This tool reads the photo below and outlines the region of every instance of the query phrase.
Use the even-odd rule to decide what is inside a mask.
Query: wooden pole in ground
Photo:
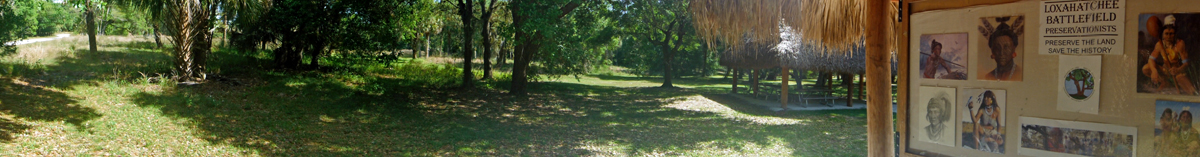
[[[843,87],[847,89],[846,98],[846,102],[848,107],[852,107],[853,99],[853,93],[857,93],[858,92],[854,91],[853,75],[847,74],[843,75],[842,74],[843,80]]]
[[[733,75],[732,80],[732,88],[731,93],[733,94],[737,94],[737,83],[740,76],[738,73],[739,70],[735,69],[732,70]]]
[[[789,71],[787,67],[782,67],[782,72],[781,93],[781,112],[786,111],[787,109],[788,98],[789,94],[788,90],[789,82]]]
[[[865,92],[864,88],[865,84],[862,73],[859,75],[858,76],[858,82],[857,87],[859,88],[859,92],[857,92],[859,97],[857,98],[860,100],[865,100]]]
[[[756,95],[760,94],[759,91],[759,84],[758,73],[760,70],[751,69],[751,77],[750,77],[752,84],[752,91],[754,95]]]
[[[891,103],[889,78],[891,75],[889,59],[890,56],[887,49],[888,43],[888,37],[892,36],[885,31],[888,26],[887,21],[893,19],[887,13],[890,1],[886,0],[867,0],[867,16],[866,53],[866,83],[871,87],[867,87],[867,93],[869,98],[867,102],[867,115],[868,127],[867,132],[868,152],[868,156],[873,157],[887,157],[894,156],[893,138],[892,107]]]

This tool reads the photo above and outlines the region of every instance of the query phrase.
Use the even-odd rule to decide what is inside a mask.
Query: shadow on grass
[[[767,125],[723,117],[720,113],[683,110],[663,107],[674,103],[688,103],[684,98],[698,95],[708,90],[669,88],[624,88],[563,83],[534,83],[529,97],[513,97],[498,91],[485,89],[464,91],[440,88],[413,87],[411,80],[370,77],[364,84],[377,85],[387,90],[378,92],[341,82],[322,74],[302,74],[266,77],[250,86],[230,86],[223,84],[207,84],[194,87],[183,87],[159,93],[139,93],[131,99],[141,106],[160,108],[165,115],[190,119],[209,142],[251,149],[265,156],[311,155],[316,156],[405,156],[527,156],[644,155],[660,153],[668,155],[700,155],[686,152],[719,149],[751,151],[764,147],[781,147],[792,150],[792,155],[821,156],[861,155],[865,129],[829,132],[829,128],[862,128],[866,123],[861,115],[848,116],[830,113],[796,114],[792,118],[805,119],[810,123]]]
[[[82,123],[102,116],[95,109],[78,105],[80,98],[70,96],[63,92],[80,85],[96,86],[102,81],[120,80],[124,81],[133,80],[138,71],[163,71],[161,67],[170,67],[165,64],[168,57],[163,53],[152,52],[143,50],[130,49],[129,52],[100,51],[93,53],[86,50],[75,50],[73,55],[64,55],[54,59],[54,63],[8,61],[0,63],[0,89],[0,115],[13,115],[12,119],[0,118],[0,141],[12,141],[12,134],[20,134],[31,127],[25,124],[21,124],[20,120],[45,121],[61,121],[88,130]]]
[[[726,84],[731,82],[727,79],[722,79],[702,77],[688,77],[686,78],[677,78],[672,80],[673,84],[681,85],[694,86],[699,86],[719,84]],[[660,84],[664,81],[662,77],[651,77],[629,76],[603,75],[589,75],[603,80],[622,81],[642,81],[655,83]]]
[[[61,121],[85,129],[82,123],[101,116],[94,109],[85,107],[78,106],[78,98],[72,97],[60,91],[29,83],[24,79],[13,79],[4,77],[0,77],[0,142],[7,142],[13,140],[12,135],[21,133],[32,127],[15,120],[50,121]],[[2,115],[11,115],[13,119],[9,119]]]

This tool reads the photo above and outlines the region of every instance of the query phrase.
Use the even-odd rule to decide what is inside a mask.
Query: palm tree
[[[124,5],[133,8],[142,9],[150,13],[152,20],[161,26],[165,34],[171,37],[170,42],[176,46],[171,50],[176,64],[173,66],[180,81],[203,80],[205,76],[206,62],[211,51],[212,41],[212,34],[211,30],[218,11],[224,11],[226,15],[255,15],[243,13],[254,12],[260,8],[269,6],[270,1],[266,0],[135,0],[108,0],[112,4]]]

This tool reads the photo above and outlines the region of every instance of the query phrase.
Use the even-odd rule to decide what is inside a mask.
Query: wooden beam
[[[909,57],[911,53],[909,43],[910,37],[911,13],[914,13],[912,3],[902,4],[904,12],[899,14],[904,20],[897,25],[897,46],[896,57],[898,57],[897,77],[895,81],[898,85],[896,90],[897,108],[896,130],[900,135],[899,148],[904,149],[901,156],[918,156],[913,154],[908,154],[909,150],[909,140],[908,136],[909,130],[908,126],[909,120],[908,95],[910,83],[909,70],[910,62]]]
[[[867,115],[868,127],[867,132],[868,152],[868,156],[873,157],[887,157],[894,156],[894,151],[892,113],[890,82],[889,80],[891,72],[890,67],[890,54],[887,48],[890,44],[888,38],[893,35],[887,33],[888,26],[888,22],[892,22],[888,12],[891,3],[881,0],[867,0],[867,18],[869,18],[867,23],[866,54],[866,67],[867,88],[867,93],[869,98],[867,102]]]
[[[1021,0],[918,0],[910,3],[911,7],[908,9],[912,9],[911,13],[917,13],[927,11],[947,9],[953,9],[960,8],[983,5],[991,5],[1008,3],[1017,2]]]
[[[900,135],[899,148],[904,149],[902,156],[917,156],[912,154],[908,154],[909,150],[908,126],[909,120],[909,97],[909,70],[910,62],[909,57],[911,53],[909,43],[910,37],[911,13],[916,12],[912,10],[912,3],[900,5],[906,10],[900,14],[903,20],[897,27],[898,44],[896,57],[898,57],[897,77],[895,81],[898,85],[897,90],[897,109],[896,130]]]
[[[781,93],[781,112],[783,112],[787,110],[788,97],[789,96],[788,92],[789,82],[789,71],[787,67],[780,67],[782,68],[782,72]]]

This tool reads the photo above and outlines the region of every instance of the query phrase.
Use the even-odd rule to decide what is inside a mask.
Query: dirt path
[[[34,43],[38,42],[49,41],[63,38],[68,37],[71,35],[69,34],[64,33],[62,34],[56,34],[55,37],[39,38],[28,39],[19,41],[4,43],[7,45],[20,45]]]

